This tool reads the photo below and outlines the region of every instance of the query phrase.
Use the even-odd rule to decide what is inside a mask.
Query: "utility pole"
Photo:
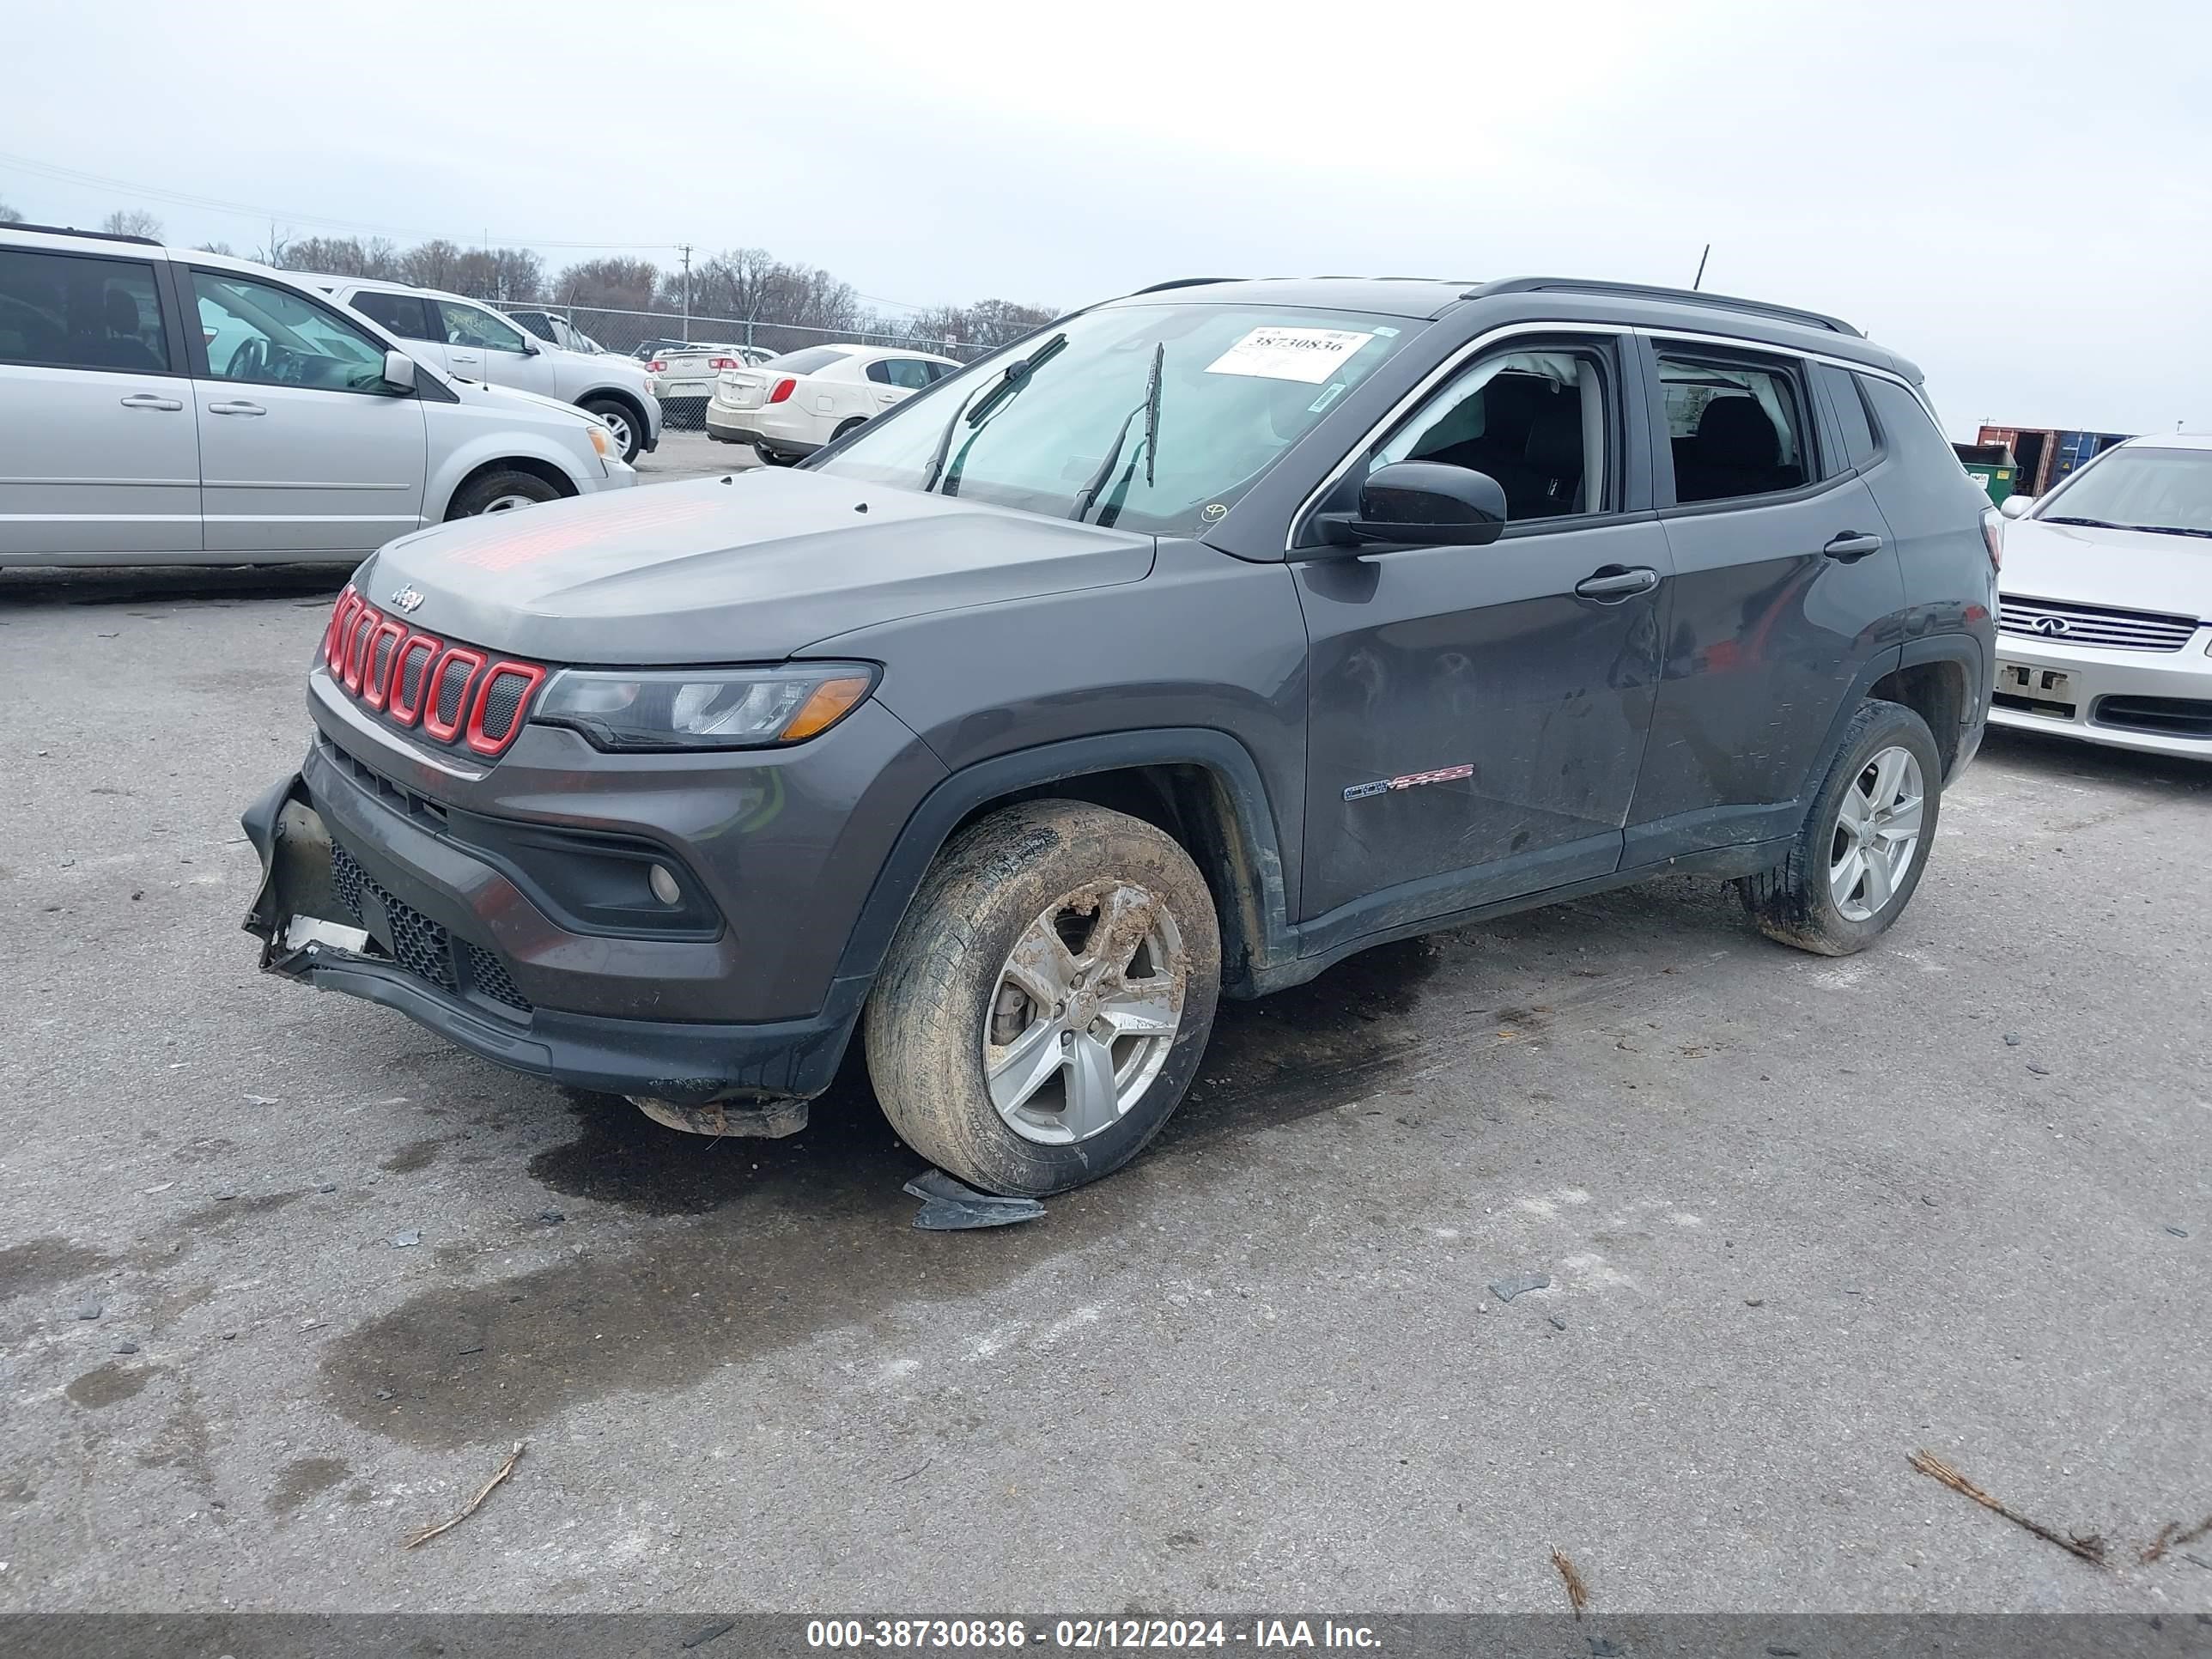
[[[683,307],[683,331],[685,343],[689,343],[690,326],[691,308],[690,280],[692,251],[692,245],[680,245],[679,250],[683,257],[682,302]]]

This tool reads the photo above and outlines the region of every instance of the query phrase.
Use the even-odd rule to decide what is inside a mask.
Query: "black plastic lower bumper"
[[[691,1105],[732,1097],[808,1099],[827,1088],[836,1075],[869,988],[865,978],[834,980],[822,1011],[802,1018],[750,1024],[665,1022],[599,1017],[537,1007],[522,1021],[506,1020],[476,1009],[383,955],[313,939],[292,941],[298,917],[345,924],[331,901],[329,839],[302,776],[295,772],[245,811],[240,824],[262,860],[264,878],[244,927],[264,940],[263,969],[392,1007],[470,1052],[515,1070],[571,1086]]]

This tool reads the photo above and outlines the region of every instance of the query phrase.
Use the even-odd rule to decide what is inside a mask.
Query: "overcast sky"
[[[604,250],[672,261],[672,244],[750,245],[830,270],[875,300],[919,305],[992,296],[1071,306],[1175,275],[1358,272],[1478,277],[1539,272],[1687,284],[1709,240],[1708,288],[1834,311],[1919,362],[1954,436],[1982,421],[2139,432],[2212,428],[2212,12],[2208,0],[1806,4],[1667,0],[1630,5],[1378,0],[1325,7],[1120,0],[1103,5],[847,0],[834,9],[749,3],[281,3],[228,0],[220,8],[125,3],[11,8],[0,118],[0,197],[34,221],[91,223],[118,205],[152,210],[173,241],[264,242],[270,217],[293,232],[531,243],[555,264]],[[64,179],[25,161],[138,186]]]

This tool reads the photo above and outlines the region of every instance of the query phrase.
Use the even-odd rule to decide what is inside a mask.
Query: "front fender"
[[[426,526],[444,522],[453,495],[465,479],[487,464],[522,458],[552,466],[568,479],[574,493],[580,495],[596,490],[605,479],[594,458],[588,472],[582,458],[562,445],[526,428],[501,427],[462,441],[438,457],[425,487],[423,515]]]

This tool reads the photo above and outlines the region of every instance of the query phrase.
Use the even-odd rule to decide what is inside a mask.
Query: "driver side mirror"
[[[387,349],[385,355],[381,380],[384,385],[394,395],[407,395],[416,391],[417,377],[416,362],[410,356],[397,349]]]
[[[1318,514],[1314,521],[1325,543],[1352,557],[1366,550],[1393,546],[1489,545],[1500,537],[1509,515],[1503,486],[1487,474],[1468,468],[1437,462],[1401,461],[1377,468],[1362,484],[1356,512]]]
[[[2007,497],[1997,507],[2001,516],[2007,520],[2017,520],[2026,517],[2035,503],[2035,498],[2026,495],[2016,493]]]

